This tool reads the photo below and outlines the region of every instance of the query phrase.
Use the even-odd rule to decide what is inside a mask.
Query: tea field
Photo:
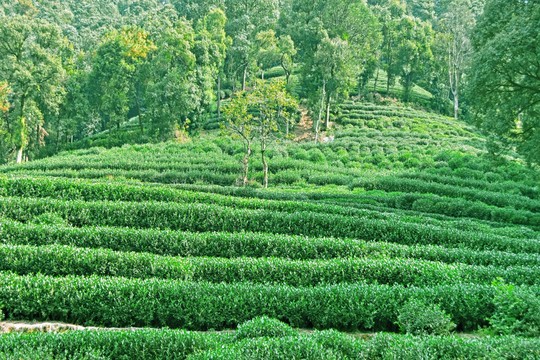
[[[347,101],[331,115],[335,127],[328,131],[326,143],[282,142],[269,151],[270,189],[261,189],[262,165],[257,156],[251,159],[250,185],[245,188],[234,186],[241,171],[242,146],[211,131],[189,141],[74,150],[44,160],[0,167],[0,307],[8,321],[53,321],[108,328],[135,328],[131,330],[93,330],[58,333],[6,334],[0,336],[0,359],[390,359],[540,359],[540,172],[525,165],[515,153],[496,159],[487,156],[485,138],[469,126],[446,117],[396,105],[386,106]]]

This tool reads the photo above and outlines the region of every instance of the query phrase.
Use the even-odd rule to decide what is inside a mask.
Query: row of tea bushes
[[[222,257],[226,258],[247,257],[276,257],[294,260],[307,260],[370,257],[395,257],[474,265],[494,265],[503,267],[516,266],[540,266],[540,254],[512,253],[489,250],[477,251],[464,248],[450,248],[433,245],[404,245],[392,243],[349,239],[345,238],[326,238],[284,235],[280,234],[242,232],[235,233],[219,232],[194,233],[165,230],[109,227],[70,227],[63,225],[24,224],[4,219],[0,221],[0,237],[4,243],[15,245],[32,245],[37,246],[58,244],[97,249],[102,248],[120,251],[147,252],[165,256],[202,257]]]
[[[498,289],[490,285],[462,284],[425,287],[394,285],[343,284],[306,287],[293,287],[285,285],[270,285],[247,283],[222,284],[155,279],[133,279],[110,277],[80,277],[76,276],[54,277],[39,275],[22,276],[11,273],[0,272],[0,302],[6,317],[12,320],[23,319],[50,320],[87,325],[100,325],[109,327],[144,326],[177,328],[200,330],[233,328],[243,322],[261,315],[282,319],[296,327],[324,329],[330,328],[348,330],[395,331],[399,310],[411,299],[417,299],[426,304],[440,304],[442,310],[449,314],[459,330],[468,331],[487,325],[487,319],[491,317],[495,309],[494,297]],[[540,288],[536,286],[521,287],[516,285],[515,292],[525,292],[536,298],[540,295]]]
[[[540,276],[540,267],[513,267],[505,268],[446,264],[428,261],[386,257],[308,261],[291,260],[280,258],[217,258],[195,257],[186,258],[161,256],[147,253],[119,252],[105,249],[89,249],[66,246],[24,246],[0,245],[0,270],[13,271],[20,275],[38,273],[55,276],[82,275],[119,276],[133,278],[147,278],[154,277],[166,279],[233,283],[238,282],[245,282],[307,286],[323,284],[356,283],[393,284],[428,286],[463,283],[490,284],[499,277],[508,283],[534,285]]]
[[[385,241],[409,245],[417,244],[446,245],[453,247],[463,247],[476,250],[494,250],[516,252],[540,253],[540,241],[533,239],[517,239],[480,233],[403,222],[392,220],[384,220],[301,211],[293,213],[265,210],[237,209],[210,204],[194,204],[151,202],[119,202],[99,201],[93,202],[5,197],[0,203],[0,215],[20,221],[31,221],[38,216],[49,213],[55,213],[70,224],[77,226],[112,226],[180,230],[197,232],[220,231],[233,232],[242,231],[261,232],[270,231],[276,233],[296,235],[345,237],[377,241]]]

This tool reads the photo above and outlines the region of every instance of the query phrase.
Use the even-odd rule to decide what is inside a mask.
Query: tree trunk
[[[376,76],[375,78],[373,91],[375,94],[376,90],[377,84],[379,76],[380,68],[381,67],[377,67]]]
[[[290,84],[290,74],[291,76],[290,72],[286,71],[285,74],[286,72],[286,82],[287,88]]]
[[[244,66],[243,72],[242,89],[242,91],[245,91],[246,87],[247,70],[247,65],[245,68]]]
[[[286,137],[290,136],[289,135],[289,120],[287,117],[286,122]]]
[[[261,80],[264,80],[264,70],[261,70]]]
[[[458,91],[454,91],[453,93],[454,101],[454,116],[456,121],[458,120],[459,116],[459,98]]]
[[[264,188],[268,188],[268,165],[265,158],[266,145],[264,142],[260,145],[262,145],[261,152],[261,156],[262,160],[264,177],[263,184]]]
[[[330,112],[331,102],[331,95],[328,95],[326,107],[326,128],[328,131],[329,127]]]
[[[139,99],[137,92],[135,94],[136,105],[138,114],[138,117],[140,129],[141,134],[144,134],[143,122],[142,121],[141,109]]]
[[[324,106],[324,101],[326,92],[325,85],[326,87],[326,82],[324,79],[323,83],[323,87],[322,91],[320,108],[318,118],[315,127],[315,142],[318,142],[319,130],[319,125],[321,121],[322,117],[323,108]]]
[[[21,164],[22,163],[23,153],[23,148],[25,148],[21,145],[17,150],[16,161],[17,164]]]
[[[244,187],[247,186],[248,180],[249,163],[249,159],[251,155],[251,144],[249,143],[247,144],[246,155],[243,160],[244,169],[243,172],[243,185]]]
[[[220,107],[221,105],[221,72],[218,73],[217,84],[217,113],[218,121],[220,121],[221,111]]]

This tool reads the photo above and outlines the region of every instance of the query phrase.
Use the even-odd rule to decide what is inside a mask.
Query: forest
[[[538,24],[540,9],[537,3],[528,1],[478,0],[242,0],[146,0],[142,1],[120,0],[80,1],[71,0],[5,0],[0,7],[0,162],[31,160],[51,155],[97,133],[109,132],[115,139],[103,145],[155,142],[198,134],[208,122],[222,122],[222,103],[239,91],[254,88],[257,79],[284,76],[285,88],[312,117],[314,131],[324,130],[334,109],[350,97],[371,100],[375,93],[407,103],[415,101],[427,109],[465,121],[480,128],[489,139],[488,151],[498,155],[508,149],[517,149],[531,164],[540,161],[540,70],[538,47]],[[119,128],[131,119],[139,131],[119,140]],[[428,98],[413,99],[415,85],[432,93]]]

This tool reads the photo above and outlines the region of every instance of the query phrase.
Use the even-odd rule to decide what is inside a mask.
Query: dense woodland
[[[135,143],[154,142],[198,133],[210,117],[222,118],[222,102],[238,92],[256,87],[256,80],[282,75],[285,80],[284,89],[312,116],[316,132],[329,126],[330,117],[336,107],[352,96],[372,100],[375,93],[407,103],[413,101],[428,109],[478,125],[490,138],[488,150],[496,154],[515,147],[532,163],[540,160],[540,90],[539,37],[540,5],[535,1],[505,0],[331,0],[147,0],[143,1],[123,0],[78,1],[72,0],[4,0],[0,9],[0,162],[31,160],[53,154],[75,142],[104,131],[114,134],[130,119],[137,122],[139,133],[125,141]],[[412,97],[414,86],[420,86],[434,95],[420,101]],[[284,134],[295,119],[291,115],[291,124],[276,124]]]

